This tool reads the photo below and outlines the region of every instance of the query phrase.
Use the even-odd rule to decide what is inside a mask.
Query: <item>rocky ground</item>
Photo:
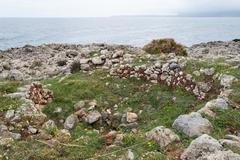
[[[36,47],[28,45],[24,47],[11,49],[0,52],[0,137],[0,159],[118,159],[127,160],[142,159],[222,160],[240,160],[240,154],[240,54],[240,42],[231,41],[227,42],[212,42],[195,45],[187,49],[188,56],[179,56],[174,53],[164,54],[147,54],[143,49],[130,46],[99,44],[84,45],[50,44]]]

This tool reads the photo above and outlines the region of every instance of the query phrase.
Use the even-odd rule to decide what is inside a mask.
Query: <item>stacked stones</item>
[[[193,80],[191,75],[183,73],[183,71],[181,71],[181,66],[179,63],[180,60],[175,60],[175,61],[167,63],[166,63],[162,65],[158,62],[153,66],[149,66],[151,67],[145,65],[137,66],[126,65],[122,65],[114,70],[113,70],[109,73],[112,75],[118,76],[122,78],[133,77],[139,78],[151,81],[151,82],[156,83],[165,84],[174,88],[179,87],[183,88],[188,91],[191,92],[200,99],[205,99],[207,92],[211,89],[207,90],[201,89],[201,87]]]
[[[112,112],[111,109],[103,110],[99,112],[96,108],[97,108],[97,104],[95,100],[90,101],[86,100],[82,100],[80,101],[74,105],[75,111],[76,112],[72,114],[67,117],[64,124],[64,128],[70,130],[74,128],[77,124],[79,121],[84,122],[90,125],[99,124],[98,126],[113,129],[125,128],[126,129],[136,129],[138,126],[137,119],[138,121],[138,116],[136,113],[129,111],[122,113],[117,112],[115,113]],[[87,108],[86,107],[86,106],[91,106]]]
[[[51,128],[55,128],[56,127],[54,122],[48,119],[46,115],[42,113],[38,106],[40,103],[43,107],[52,101],[49,100],[53,98],[52,92],[48,90],[44,89],[42,85],[38,83],[33,83],[30,87],[28,86],[19,89],[21,94],[17,92],[13,95],[26,95],[21,97],[23,103],[20,107],[15,110],[8,110],[5,114],[5,116],[1,117],[0,126],[0,144],[3,146],[8,146],[14,140],[19,140],[22,138],[26,138],[30,136],[40,136],[44,134],[50,139],[51,137],[50,135],[46,134],[47,130]],[[63,131],[59,131],[60,135],[68,135]],[[8,96],[10,96],[11,98],[12,94]]]

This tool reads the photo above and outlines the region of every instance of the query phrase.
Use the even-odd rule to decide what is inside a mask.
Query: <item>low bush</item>
[[[149,53],[152,54],[158,54],[162,53],[166,54],[171,53],[175,53],[176,55],[185,56],[187,55],[187,53],[184,47],[180,44],[176,43],[174,39],[160,39],[158,40],[154,40],[150,43],[144,46],[143,50],[144,50]]]
[[[72,63],[70,69],[71,73],[76,73],[80,71],[81,70],[81,66],[80,62],[76,61]]]

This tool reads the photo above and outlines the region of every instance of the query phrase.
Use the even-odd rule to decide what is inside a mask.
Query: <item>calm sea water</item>
[[[97,42],[101,42],[123,44],[130,44],[136,46],[141,46],[147,43],[153,39],[171,37],[188,46],[197,43],[218,40],[230,40],[236,38],[240,38],[240,18],[199,18],[151,17],[113,17],[109,18],[35,18],[0,18],[0,49],[6,49],[12,47],[20,47],[27,44],[37,45],[45,43],[81,43],[83,44]]]

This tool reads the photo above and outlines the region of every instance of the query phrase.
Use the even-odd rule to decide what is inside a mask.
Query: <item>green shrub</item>
[[[72,73],[76,73],[80,71],[81,70],[81,66],[80,62],[76,61],[72,63],[70,68],[71,72]]]
[[[174,39],[160,39],[158,40],[154,40],[150,43],[144,46],[143,50],[151,54],[157,54],[164,53],[166,54],[171,53],[175,53],[176,55],[185,56],[187,55],[187,53],[185,49],[181,44],[177,44]]]

